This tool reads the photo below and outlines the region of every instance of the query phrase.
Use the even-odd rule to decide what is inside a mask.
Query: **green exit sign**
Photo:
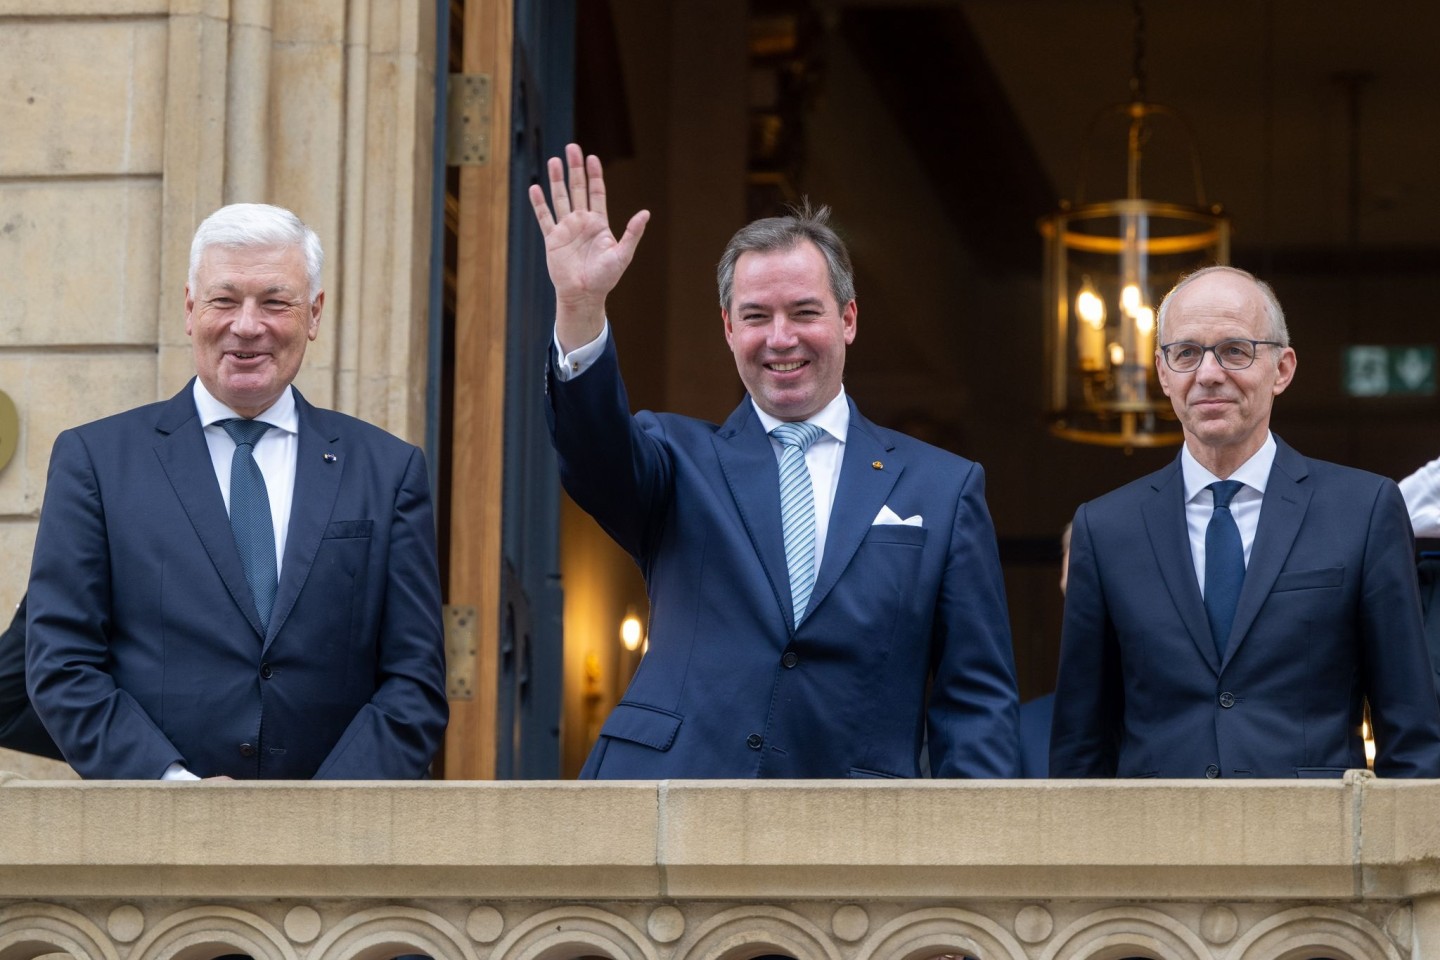
[[[1367,345],[1346,347],[1344,353],[1344,388],[1347,395],[1359,397],[1396,396],[1428,396],[1436,394],[1436,350],[1433,344],[1405,346],[1381,346]]]

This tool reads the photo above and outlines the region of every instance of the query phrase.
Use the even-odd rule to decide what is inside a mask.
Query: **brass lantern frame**
[[[1184,436],[1170,403],[1160,389],[1155,366],[1158,299],[1183,275],[1208,264],[1229,262],[1230,223],[1218,205],[1207,205],[1193,136],[1177,114],[1163,106],[1138,100],[1102,111],[1091,123],[1082,154],[1077,203],[1065,203],[1038,223],[1045,247],[1046,410],[1052,434],[1073,441],[1126,448],[1163,446],[1180,442]],[[1141,196],[1142,149],[1156,117],[1175,121],[1189,144],[1195,193],[1194,204],[1148,199]],[[1083,199],[1083,180],[1090,144],[1100,123],[1118,111],[1128,118],[1126,198],[1086,203]]]

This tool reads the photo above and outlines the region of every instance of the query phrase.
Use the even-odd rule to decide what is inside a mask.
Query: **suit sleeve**
[[[932,774],[937,777],[1010,778],[1019,777],[1018,701],[1008,614],[994,528],[984,498],[984,474],[979,464],[972,464],[961,489],[935,619],[933,680],[927,720]]]
[[[315,775],[315,779],[416,779],[425,776],[439,747],[448,718],[440,589],[432,507],[423,455],[413,447],[395,496],[387,561],[383,576],[384,601],[377,646],[376,689],[369,702],[360,709]]]
[[[1050,776],[1056,778],[1115,777],[1124,699],[1117,639],[1107,609],[1086,510],[1082,504],[1073,521],[1060,659],[1051,735]]]
[[[1440,778],[1440,714],[1424,635],[1414,558],[1410,522],[1405,503],[1395,485],[1386,480],[1373,506],[1363,567],[1360,619],[1362,652],[1376,745],[1375,772],[1382,776]]]
[[[58,437],[53,449],[31,571],[26,637],[27,683],[33,706],[69,763],[85,778],[156,779],[183,756],[130,694],[118,688],[108,670],[112,572],[106,522],[91,454],[79,434],[68,430]]]
[[[546,415],[565,490],[624,549],[641,563],[658,533],[655,525],[663,515],[673,471],[665,445],[656,438],[662,428],[653,413],[631,417],[627,393],[620,375],[613,331],[600,355],[586,371],[562,383],[553,373],[554,346],[548,354]]]

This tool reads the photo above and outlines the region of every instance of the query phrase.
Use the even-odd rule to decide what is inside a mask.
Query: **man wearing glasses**
[[[1270,287],[1242,270],[1221,266],[1200,270],[1181,281],[1163,301],[1158,318],[1157,372],[1184,430],[1185,445],[1173,465],[1082,506],[1075,516],[1050,761],[1052,777],[1336,777],[1367,764],[1361,734],[1364,703],[1369,702],[1377,751],[1373,769],[1384,776],[1440,776],[1440,708],[1429,676],[1406,507],[1392,480],[1304,457],[1275,437],[1268,429],[1273,401],[1293,380],[1297,363],[1280,305]]]

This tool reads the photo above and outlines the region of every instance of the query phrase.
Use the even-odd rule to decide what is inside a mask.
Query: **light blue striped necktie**
[[[253,456],[253,447],[272,424],[256,420],[232,419],[219,422],[236,445],[231,464],[230,489],[230,520],[247,581],[250,585],[261,624],[268,628],[278,581],[275,538],[269,499],[263,475]]]
[[[816,571],[815,545],[816,527],[813,486],[805,456],[806,449],[823,434],[823,429],[808,422],[787,422],[775,427],[771,434],[783,447],[779,463],[780,496],[782,527],[792,598],[794,622],[797,627],[803,618],[815,583]]]

